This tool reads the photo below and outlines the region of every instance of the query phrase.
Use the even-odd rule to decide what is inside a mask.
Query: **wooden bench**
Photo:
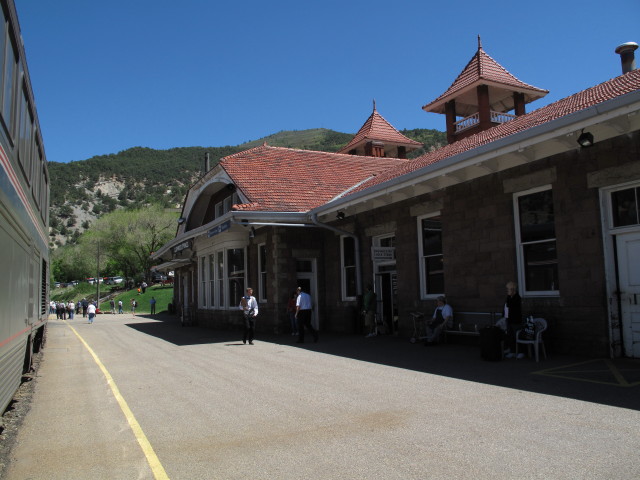
[[[452,327],[447,327],[444,331],[445,338],[449,336],[479,336],[480,329],[487,326],[495,325],[496,321],[500,318],[499,314],[492,312],[460,312],[454,311]]]

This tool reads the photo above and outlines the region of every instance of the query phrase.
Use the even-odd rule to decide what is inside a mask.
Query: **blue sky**
[[[117,152],[136,146],[164,149],[175,147],[235,145],[281,131],[324,127],[354,134],[370,114],[374,97],[379,112],[397,128],[444,128],[444,116],[423,112],[420,108],[446,90],[477,50],[477,34],[481,35],[484,50],[520,80],[551,92],[547,97],[528,106],[529,111],[619,75],[622,69],[614,47],[628,41],[640,42],[640,0],[622,0],[612,3],[591,0],[491,1],[325,0],[317,1],[111,0],[107,2],[80,0],[16,0],[48,161],[64,162]]]

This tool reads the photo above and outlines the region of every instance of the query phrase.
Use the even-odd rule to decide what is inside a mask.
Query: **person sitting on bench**
[[[437,299],[437,305],[432,317],[432,319],[427,326],[427,338],[425,344],[425,346],[432,344],[437,343],[443,328],[444,328],[448,325],[452,325],[453,319],[453,311],[452,306],[448,305],[444,296],[439,296]]]

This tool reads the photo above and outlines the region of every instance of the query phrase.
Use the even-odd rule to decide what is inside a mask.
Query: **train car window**
[[[49,207],[48,209],[49,201],[49,187],[48,174],[47,169],[45,164],[43,164],[42,169],[43,169],[42,176],[43,183],[42,187],[43,197],[43,202],[41,208],[41,215],[45,226],[48,227],[49,223]]]
[[[33,159],[34,167],[34,172],[32,186],[32,195],[35,202],[38,208],[40,209],[41,203],[41,192],[42,162],[42,158],[40,146],[38,140],[34,139]],[[38,137],[35,134],[34,137]]]
[[[14,131],[14,123],[13,112],[15,83],[17,68],[16,69],[17,57],[15,47],[13,41],[5,28],[2,34],[4,46],[3,47],[4,61],[2,79],[2,116],[6,126],[9,131],[11,137],[13,137]],[[6,22],[3,24],[6,26]]]
[[[27,94],[25,89],[23,88],[20,106],[20,125],[18,146],[18,154],[25,178],[29,184],[31,181],[32,160],[31,151],[33,127],[33,119]]]
[[[0,8],[0,80],[0,107],[3,118],[5,114],[4,109],[4,102],[2,98],[4,93],[5,88],[4,87],[6,82],[4,80],[5,62],[7,58],[7,42],[8,34],[7,23],[3,9]],[[6,123],[7,127],[9,124],[7,121]]]

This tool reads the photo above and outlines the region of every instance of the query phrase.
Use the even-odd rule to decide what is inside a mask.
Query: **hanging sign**
[[[391,261],[395,260],[395,247],[372,247],[372,260],[380,262],[383,261]]]
[[[187,249],[191,248],[192,241],[190,240],[186,240],[181,243],[175,246],[172,250],[174,254],[176,254],[181,251]]]

